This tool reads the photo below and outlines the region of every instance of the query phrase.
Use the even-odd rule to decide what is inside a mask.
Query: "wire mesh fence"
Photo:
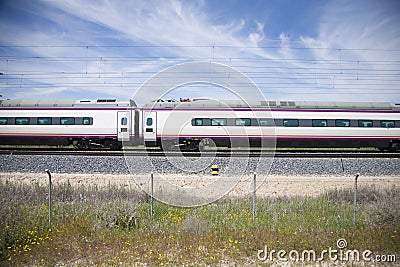
[[[225,261],[251,265],[258,264],[257,251],[265,246],[277,249],[307,249],[333,246],[339,237],[346,237],[351,244],[387,253],[399,253],[399,241],[400,211],[397,206],[400,199],[399,189],[391,179],[384,188],[379,181],[368,185],[358,184],[357,201],[357,220],[354,226],[354,187],[332,189],[313,196],[301,193],[302,188],[298,188],[295,195],[285,195],[275,191],[266,194],[260,186],[255,193],[251,190],[241,195],[227,195],[209,204],[195,207],[177,207],[160,202],[131,184],[110,180],[100,185],[67,180],[57,182],[57,173],[53,177],[51,220],[53,225],[49,226],[49,191],[44,175],[42,182],[21,183],[8,179],[0,181],[1,197],[1,261],[5,263],[38,262],[47,257],[46,264],[67,263],[77,257],[83,259],[83,264],[110,265],[119,258],[122,263],[141,263],[145,266],[173,265],[220,264]],[[279,189],[271,178],[263,183],[275,190]],[[379,232],[380,237],[375,237],[370,233],[371,228]],[[281,186],[289,191],[290,182]],[[355,177],[348,177],[352,185]]]

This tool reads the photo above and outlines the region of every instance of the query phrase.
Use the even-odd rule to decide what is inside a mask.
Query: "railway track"
[[[94,150],[84,151],[68,149],[60,150],[45,150],[39,149],[35,150],[19,149],[1,149],[0,154],[5,155],[47,155],[70,156],[124,156],[141,157],[145,156],[154,157],[204,157],[265,157],[288,158],[400,158],[400,153],[368,152],[359,152],[349,151],[345,152],[341,151],[311,151],[307,152],[301,151],[278,151],[274,152],[268,151],[263,152],[257,151],[228,151],[192,152],[157,151],[135,150],[116,151],[102,150]]]

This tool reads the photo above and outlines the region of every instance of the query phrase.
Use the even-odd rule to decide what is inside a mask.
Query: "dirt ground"
[[[284,176],[270,175],[267,177],[257,177],[257,197],[264,197],[317,196],[327,191],[335,189],[350,188],[354,187],[355,176]],[[154,175],[154,183],[157,184],[161,182],[170,184],[175,187],[184,189],[189,188],[207,187],[211,188],[229,183],[234,186],[229,192],[229,196],[240,197],[248,196],[253,190],[253,176],[237,178],[213,176],[190,176],[168,175]],[[131,189],[140,188],[139,184],[142,186],[148,186],[150,179],[150,175],[146,176],[141,176],[102,174],[76,174],[52,173],[52,179],[53,185],[61,184],[69,182],[72,186],[83,186],[96,185],[100,188],[112,185],[123,187],[128,187]],[[27,184],[38,183],[42,185],[48,185],[48,177],[47,173],[0,173],[0,179],[2,182],[9,181],[18,182]],[[358,181],[358,187],[366,187],[385,188],[395,186],[400,187],[400,176],[359,176]]]

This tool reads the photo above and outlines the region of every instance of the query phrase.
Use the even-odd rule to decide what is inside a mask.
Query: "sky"
[[[229,79],[233,79],[232,73],[240,73],[258,88],[266,100],[331,101],[384,101],[400,103],[400,1],[380,0],[329,1],[307,0],[238,0],[200,1],[156,0],[152,1],[102,0],[67,0],[63,1],[37,0],[0,0],[0,99],[85,99],[116,98],[122,100],[133,99],[140,103],[157,98],[195,98],[232,99],[243,96],[232,93],[246,94],[247,86],[232,82],[237,88],[229,88]],[[165,88],[181,78],[185,74],[171,71],[165,82],[159,79],[159,87],[142,86],[161,73],[169,70],[182,69],[173,67],[195,62],[223,65],[224,72],[216,73],[226,78],[228,86],[219,86],[206,77],[216,77],[213,68],[208,71],[185,68],[184,72],[193,74],[193,83],[177,84],[171,88]],[[245,98],[260,98],[249,89]]]

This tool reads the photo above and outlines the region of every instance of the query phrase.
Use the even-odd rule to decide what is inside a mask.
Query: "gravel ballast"
[[[393,176],[400,174],[400,159],[346,158],[342,159],[334,158],[264,158],[260,159],[254,158],[203,158],[199,159],[193,158],[173,158],[169,159],[164,157],[128,157],[127,160],[123,157],[97,156],[62,156],[42,155],[38,156],[32,155],[0,155],[0,172],[31,172],[35,173],[42,172],[47,169],[57,173],[86,173],[127,174],[131,172],[134,174],[144,174],[152,172],[161,173],[180,173],[209,174],[211,171],[211,165],[216,164],[219,168],[220,174],[250,174],[255,171],[259,173],[267,173],[270,168],[269,173],[275,175],[346,175],[358,173],[363,175],[374,176],[386,175]]]

